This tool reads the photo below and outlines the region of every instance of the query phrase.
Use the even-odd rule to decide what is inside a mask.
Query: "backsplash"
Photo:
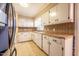
[[[47,32],[53,33],[56,34],[66,34],[73,35],[74,33],[75,28],[74,27],[74,23],[70,22],[68,23],[55,24],[46,26],[45,25],[44,31]]]
[[[30,32],[28,31],[32,32],[30,31],[36,31],[36,28],[34,27],[18,27],[18,32]]]

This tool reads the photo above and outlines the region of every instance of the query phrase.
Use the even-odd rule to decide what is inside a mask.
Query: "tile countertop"
[[[48,33],[41,31],[35,31],[35,33],[39,33],[45,35],[52,37],[61,38],[59,39],[64,39],[69,37],[73,37],[73,35],[63,34],[56,34]]]

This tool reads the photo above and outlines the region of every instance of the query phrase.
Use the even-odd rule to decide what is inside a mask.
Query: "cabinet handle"
[[[67,18],[70,19],[70,17]]]
[[[58,41],[53,39],[54,42],[56,42]]]

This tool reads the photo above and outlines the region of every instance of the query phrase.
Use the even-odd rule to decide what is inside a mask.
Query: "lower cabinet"
[[[47,35],[43,35],[39,33],[33,33],[33,40],[36,44],[37,45],[46,53],[50,56],[72,56],[73,52],[72,54],[73,50],[73,36],[69,36],[62,38],[55,37],[51,37]]]
[[[15,41],[19,42],[22,42],[31,40],[31,32],[19,32],[16,39],[18,39]]]
[[[62,56],[63,54],[62,46],[60,40],[55,39],[55,38],[44,35],[43,38],[43,49],[48,55],[53,56]]]
[[[72,56],[73,52],[72,54],[73,50],[73,36],[66,37],[63,39],[64,38],[52,37],[45,35],[43,35],[43,49],[48,55],[53,56]]]
[[[41,49],[42,47],[42,34],[38,33],[37,32],[36,39],[36,43]]]
[[[58,43],[55,39],[53,40],[52,38],[52,41],[50,43],[50,56],[62,56],[63,54],[63,49],[62,45]]]
[[[47,36],[43,36],[43,49],[49,56],[49,49],[50,45],[49,47],[49,41]]]
[[[42,34],[38,33],[32,33],[32,39],[41,49],[42,47]]]

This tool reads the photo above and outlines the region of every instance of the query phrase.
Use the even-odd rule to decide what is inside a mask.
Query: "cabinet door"
[[[49,25],[49,11],[45,13],[42,15],[42,20],[44,25]]]
[[[42,42],[41,34],[37,33],[37,40],[36,44],[41,48],[42,47],[41,44],[42,43],[41,40]]]
[[[34,40],[34,34],[35,33],[31,32],[31,39]]]
[[[67,3],[63,4],[59,4],[56,6],[57,18],[57,23],[59,23],[68,22],[69,12],[69,4],[65,4]]]
[[[49,47],[48,40],[45,36],[43,39],[43,49],[48,55],[49,53]]]
[[[37,36],[38,37],[37,34],[38,33],[35,33],[35,37],[34,41],[37,45],[37,38],[38,40]]]
[[[30,40],[31,40],[31,32],[28,32],[27,35],[27,39]]]
[[[41,17],[39,17],[35,19],[35,27],[41,27]]]
[[[45,24],[44,13],[41,17],[43,27]]]
[[[62,46],[63,45],[58,44],[56,41],[52,40],[50,47],[50,56],[62,56],[63,55]]]
[[[50,8],[50,24],[55,24],[55,20],[57,19],[56,14],[57,16],[56,7],[55,5],[51,10]]]

